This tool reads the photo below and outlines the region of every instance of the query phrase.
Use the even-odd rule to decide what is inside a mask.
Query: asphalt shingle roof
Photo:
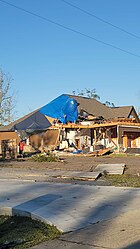
[[[89,114],[91,114],[95,116],[96,117],[102,116],[103,118],[107,120],[108,119],[117,118],[119,117],[124,118],[128,118],[129,115],[133,107],[133,106],[115,107],[114,108],[110,107],[109,107],[95,99],[91,99],[89,98],[72,95],[68,95],[71,97],[75,99],[76,99],[79,104],[79,112],[81,108],[82,109],[84,110]]]
[[[129,117],[130,114],[133,107],[134,106],[123,106],[121,107],[116,107],[112,108],[112,110],[114,117],[122,117],[126,118]]]

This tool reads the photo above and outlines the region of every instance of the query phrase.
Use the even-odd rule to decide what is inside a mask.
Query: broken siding
[[[46,148],[51,149],[55,149],[58,144],[59,140],[59,136],[60,130],[58,129],[52,129],[54,130],[50,129],[52,130],[47,130],[46,132],[35,134],[30,136],[29,141],[30,139],[30,145],[37,149],[41,150],[41,151]]]

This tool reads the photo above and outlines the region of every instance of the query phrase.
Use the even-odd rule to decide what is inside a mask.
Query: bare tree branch
[[[76,95],[76,92],[78,96],[87,97],[89,98],[100,99],[100,96],[96,93],[96,89],[95,88],[93,89],[84,88],[86,89],[82,90],[84,89],[81,90],[77,89],[77,91],[73,91],[73,94]]]
[[[13,111],[15,107],[14,100],[14,94],[11,89],[13,79],[10,74],[7,73],[7,74],[2,71],[2,69],[0,69],[0,126],[6,125],[7,124],[13,121]]]

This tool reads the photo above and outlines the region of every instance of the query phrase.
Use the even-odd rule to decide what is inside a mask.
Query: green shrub
[[[60,161],[59,157],[52,153],[48,153],[47,155],[43,154],[37,154],[31,157],[31,160],[37,162],[56,162]]]

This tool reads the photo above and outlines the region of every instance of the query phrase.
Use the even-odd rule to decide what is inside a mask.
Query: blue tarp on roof
[[[24,119],[20,122],[12,126],[11,130],[15,130],[20,131],[18,130],[25,131],[28,133],[32,133],[36,131],[40,131],[45,130],[51,126],[52,125],[49,121],[46,116],[48,116],[57,119],[63,123],[71,122],[75,122],[77,120],[78,116],[77,102],[75,99],[71,98],[64,94],[63,94],[52,101],[28,117]]]
[[[70,122],[74,122],[77,120],[78,116],[77,102],[74,98],[70,98],[68,95],[64,94],[62,94],[62,95],[58,97],[40,109],[39,112],[47,116],[58,119],[60,121],[65,124],[65,123]]]

